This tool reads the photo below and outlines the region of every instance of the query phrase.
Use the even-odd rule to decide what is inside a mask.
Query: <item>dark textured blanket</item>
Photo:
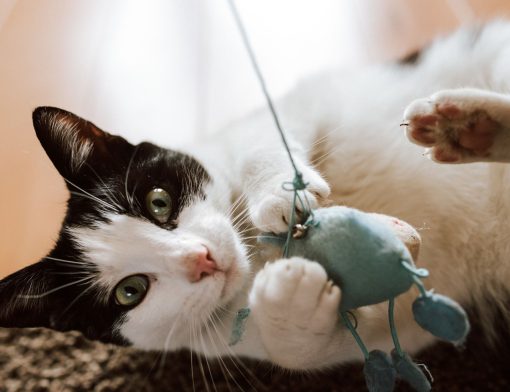
[[[274,368],[267,364],[223,358],[224,364],[214,361],[208,364],[204,359],[188,353],[169,354],[164,359],[160,354],[143,352],[88,341],[76,333],[61,333],[45,330],[10,330],[0,329],[0,391],[219,391],[290,391],[294,392],[331,391],[366,391],[360,365],[344,366],[327,372],[304,374],[294,374]],[[510,364],[505,353],[510,347],[501,344],[495,351],[489,351],[481,333],[475,330],[470,336],[466,348],[460,351],[447,344],[439,344],[416,356],[416,361],[426,363],[434,377],[433,390],[453,392],[458,391],[510,391]],[[409,391],[404,383],[399,383],[397,391]]]

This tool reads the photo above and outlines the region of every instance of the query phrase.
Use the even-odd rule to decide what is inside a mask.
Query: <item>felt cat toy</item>
[[[260,235],[260,241],[281,246],[288,245],[287,256],[300,256],[319,262],[326,270],[330,279],[342,289],[342,297],[339,310],[343,321],[355,338],[365,357],[364,373],[369,391],[393,391],[396,375],[408,382],[414,389],[420,392],[430,390],[432,386],[419,368],[400,347],[393,319],[394,298],[410,289],[414,284],[418,287],[420,294],[413,304],[412,308],[415,320],[420,326],[440,339],[459,344],[463,342],[470,328],[466,313],[459,304],[447,297],[425,290],[420,278],[428,276],[428,270],[416,268],[410,253],[402,241],[389,226],[373,215],[350,208],[336,206],[313,211],[303,225],[294,225],[293,240],[287,242],[287,232],[280,235],[266,234]],[[390,355],[378,350],[368,351],[350,320],[350,311],[359,307],[384,302],[389,301],[388,319],[395,348]]]
[[[387,225],[375,216],[353,209],[338,206],[310,211],[306,197],[302,199],[298,191],[303,191],[307,185],[297,167],[276,111],[243,24],[233,0],[228,0],[231,11],[259,82],[295,175],[293,182],[283,184],[284,189],[294,192],[288,232],[280,235],[267,234],[259,236],[261,242],[272,243],[283,247],[285,257],[300,256],[321,263],[332,281],[342,289],[342,297],[339,309],[343,322],[353,335],[365,358],[364,374],[369,392],[389,392],[393,390],[397,374],[419,392],[425,392],[431,389],[430,383],[420,369],[400,347],[394,323],[394,298],[416,285],[421,293],[412,305],[414,317],[420,326],[439,338],[458,344],[463,342],[470,328],[466,313],[459,304],[447,297],[425,290],[420,278],[428,276],[428,270],[417,269],[407,248],[394,231]],[[358,307],[384,302],[389,301],[388,319],[395,348],[390,356],[381,350],[368,351],[349,318],[350,311]],[[245,321],[249,315],[249,308],[238,310],[232,330],[231,344],[236,344],[241,338]],[[295,211],[298,201],[308,217],[303,224],[295,224]]]

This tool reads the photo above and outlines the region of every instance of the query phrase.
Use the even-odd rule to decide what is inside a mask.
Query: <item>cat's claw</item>
[[[510,157],[509,142],[510,134],[503,124],[506,120],[501,117],[502,114],[507,115],[510,105],[506,98],[498,94],[472,89],[460,89],[456,90],[445,90],[437,93],[428,98],[415,100],[407,108],[404,115],[404,123],[407,127],[407,136],[413,143],[428,147],[427,153],[434,161],[442,163],[464,163],[480,161],[507,161]]]
[[[251,198],[249,208],[250,216],[255,227],[260,230],[266,232],[281,233],[287,231],[292,212],[294,193],[284,185],[289,183],[292,179],[292,175],[286,176],[277,175],[270,181],[265,183],[255,190],[256,195]],[[317,172],[310,168],[306,168],[303,172],[303,177],[307,186],[306,190],[298,192],[301,198],[312,209],[317,208],[325,203],[330,193],[330,187],[326,182]],[[298,223],[302,219],[303,211],[303,207],[298,201],[295,211],[295,218]]]
[[[317,263],[298,257],[294,257],[290,259],[282,259],[268,265],[257,274],[249,298],[252,316],[256,323],[268,354],[275,363],[288,368],[302,368],[307,357],[307,351],[320,349],[329,344],[335,331],[338,327],[338,311],[341,295],[340,289],[329,281],[323,267]]]

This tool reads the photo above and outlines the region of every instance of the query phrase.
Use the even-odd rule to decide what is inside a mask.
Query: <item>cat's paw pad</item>
[[[262,185],[256,190],[257,196],[252,198],[249,208],[250,216],[255,227],[262,231],[268,232],[279,233],[286,232],[291,218],[293,205],[294,191],[288,190],[293,185],[288,183],[289,178],[278,176],[271,181]],[[318,173],[311,169],[303,173],[304,182],[308,185],[304,191],[299,191],[300,198],[312,209],[318,208],[326,201],[330,193],[329,185],[326,182]],[[302,221],[303,213],[303,206],[297,201],[295,211],[295,221],[298,222]]]
[[[287,330],[294,328],[321,333],[329,332],[336,325],[338,318],[338,309],[340,301],[340,289],[330,282],[324,269],[320,264],[298,257],[283,259],[267,265],[256,276],[250,296],[250,304],[255,318],[259,320],[259,324],[270,325],[275,328],[283,328]]]
[[[463,96],[457,93],[445,91],[435,94],[429,98],[416,100],[407,107],[404,116],[407,127],[407,136],[412,142],[429,148],[430,157],[437,162],[446,163],[455,163],[470,162],[490,159],[491,149],[501,126],[483,107],[484,100],[480,99],[479,106],[472,95]]]

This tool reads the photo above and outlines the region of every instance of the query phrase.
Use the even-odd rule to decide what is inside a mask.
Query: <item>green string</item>
[[[395,300],[394,297],[389,300],[388,315],[389,322],[392,339],[394,343],[395,348],[399,356],[399,357],[403,357],[404,355],[399,342],[396,329],[394,317],[394,304]]]
[[[295,183],[297,189],[305,189],[306,185],[303,183],[302,176],[296,166],[287,141],[285,136],[277,113],[272,100],[269,94],[264,78],[260,69],[243,23],[233,0],[228,0],[229,5],[244,44],[255,72],[259,81],[261,88],[273,117],[276,126],[295,172],[295,177],[293,183]]]
[[[291,216],[288,224],[289,224],[286,242],[283,249],[283,253],[284,257],[288,257],[290,243],[292,239],[292,230],[296,222],[295,212],[298,200],[300,202],[305,219],[311,215],[311,211],[309,202],[305,194],[305,201],[302,200],[298,192],[306,189],[307,183],[304,182],[302,174],[297,168],[275,107],[268,91],[265,80],[258,64],[257,60],[241,18],[233,0],[227,0],[233,16],[252,65],[257,77],[264,96],[273,118],[276,127],[280,135],[282,142],[294,171],[294,178],[292,182],[284,183],[282,188],[294,192]]]
[[[356,327],[352,325],[347,312],[342,311],[340,314],[344,323],[349,330],[353,336],[356,342],[360,348],[362,352],[365,359],[367,361],[369,357],[369,353],[367,348],[359,335],[356,330]]]

